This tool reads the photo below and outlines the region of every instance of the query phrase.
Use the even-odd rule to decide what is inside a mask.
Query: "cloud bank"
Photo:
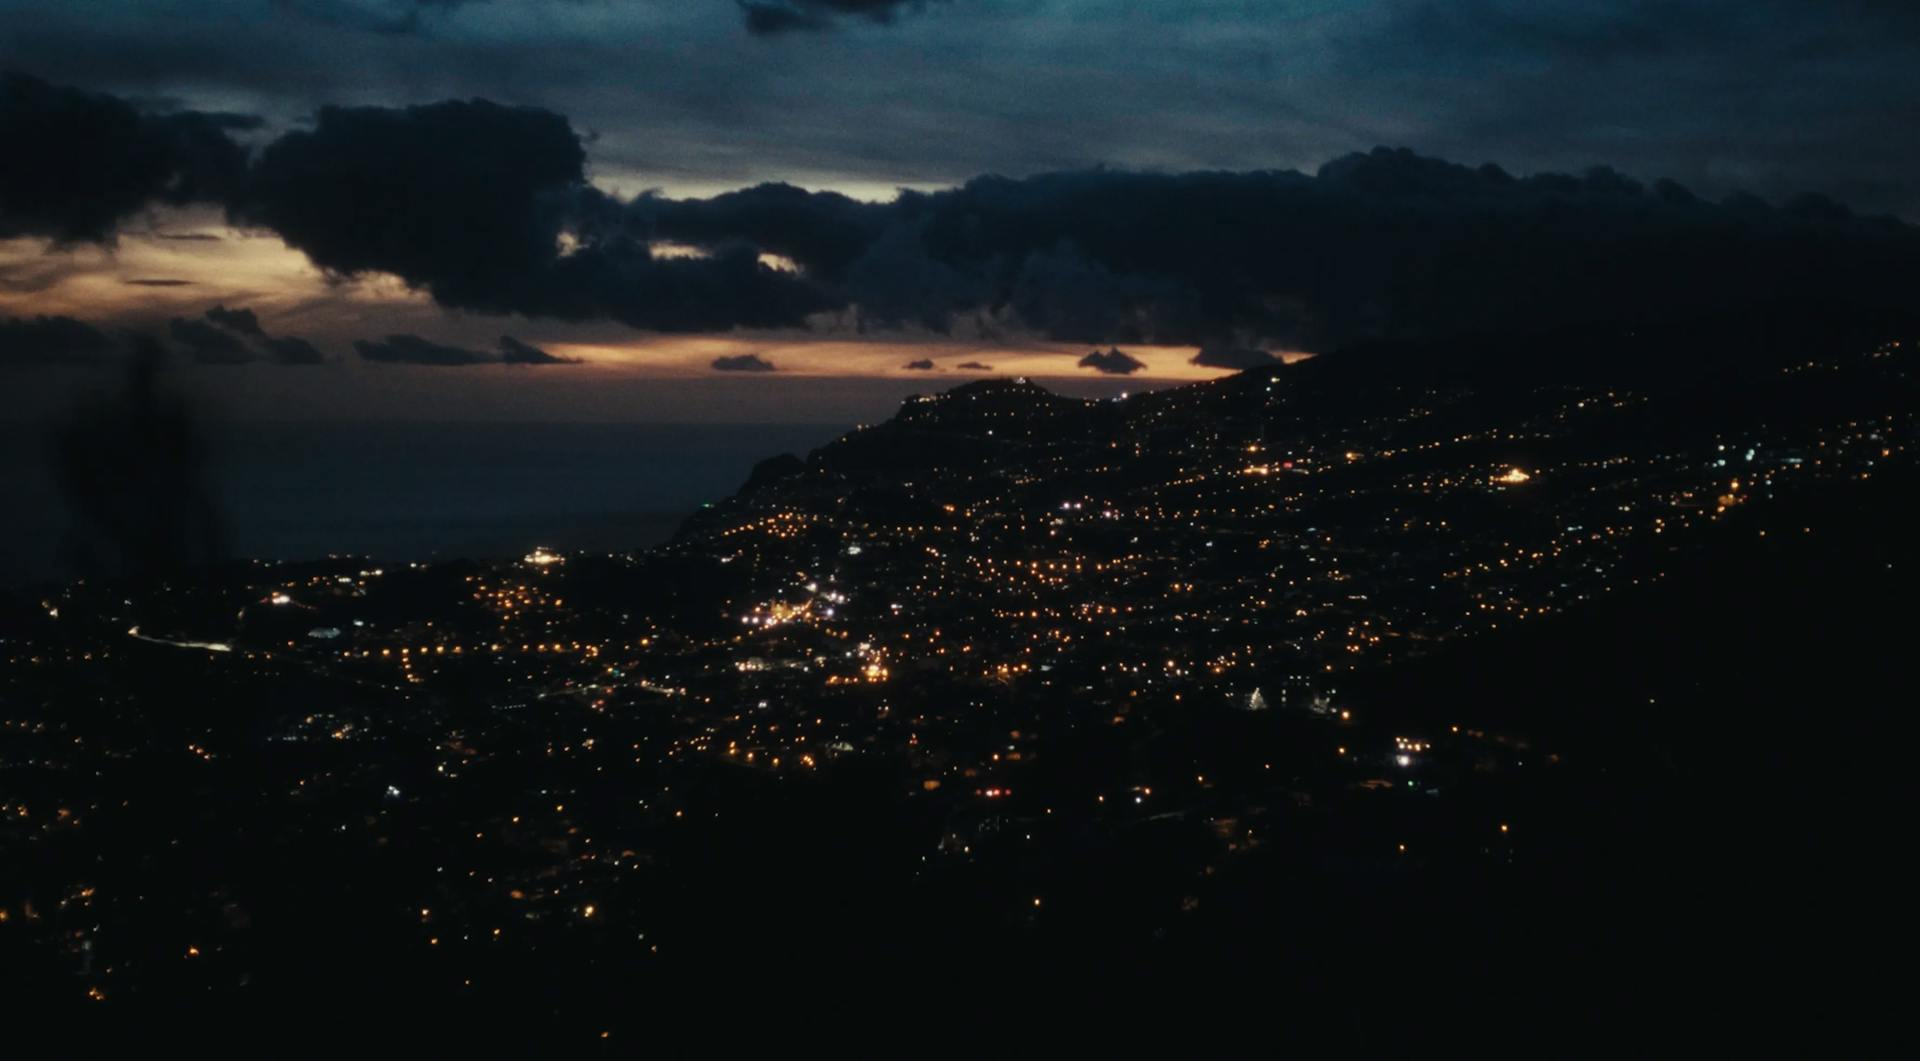
[[[1096,170],[981,179],[875,204],[774,183],[703,199],[616,198],[588,184],[583,136],[555,112],[472,100],[399,108],[322,108],[314,122],[249,153],[232,135],[246,120],[191,111],[149,116],[123,101],[13,76],[5,82],[5,136],[44,135],[53,149],[21,154],[0,179],[0,231],[103,242],[145,204],[197,201],[222,205],[235,223],[270,230],[333,275],[391,274],[451,310],[565,320],[609,320],[655,332],[824,327],[949,329],[971,320],[1067,342],[1194,344],[1225,368],[1266,347],[1325,350],[1360,341],[1664,319],[1791,301],[1850,306],[1903,306],[1920,265],[1920,230],[1810,195],[1775,206],[1746,195],[1710,202],[1669,181],[1640,182],[1611,169],[1517,177],[1493,165],[1465,166],[1389,148],[1337,158],[1310,175],[1295,171],[1156,173]],[[446,365],[499,359],[402,336],[357,345],[363,359]],[[190,322],[174,338],[208,360],[231,354]],[[1109,356],[1086,367],[1130,372]]]
[[[513,365],[553,365],[577,363],[577,359],[556,356],[542,349],[509,336],[503,335],[497,340],[502,363]]]
[[[258,119],[194,112],[150,115],[115,97],[54,85],[21,74],[0,72],[0,149],[9,159],[0,169],[0,237],[39,236],[58,241],[110,241],[120,223],[149,205],[229,200],[246,174],[246,152],[231,136],[235,131],[258,126]]]
[[[168,322],[167,337],[196,363],[208,365],[240,365],[263,361],[289,366],[307,366],[325,363],[325,356],[307,339],[296,336],[274,336],[267,333],[252,310],[218,305],[206,311],[202,320],[175,318]]]
[[[384,340],[356,340],[354,347],[359,356],[368,361],[387,364],[403,364],[439,367],[456,367],[491,363],[496,359],[483,352],[432,342],[416,335],[396,334],[387,336]]]
[[[711,362],[711,368],[716,371],[729,372],[763,373],[776,371],[775,365],[757,354],[748,353],[737,355],[727,355],[716,358]]]
[[[1126,375],[1131,374],[1145,367],[1145,363],[1115,347],[1105,351],[1093,351],[1081,358],[1076,364],[1080,367],[1093,369],[1103,374],[1116,375]]]

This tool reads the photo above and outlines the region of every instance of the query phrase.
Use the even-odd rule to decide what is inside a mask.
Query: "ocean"
[[[363,554],[382,561],[522,555],[537,544],[567,550],[625,551],[661,543],[698,506],[726,496],[743,482],[756,461],[784,452],[803,454],[845,432],[852,425],[810,424],[300,423],[227,423],[204,430],[207,454],[201,472],[229,556],[300,560],[335,553]],[[0,428],[12,465],[0,580],[10,585],[69,577],[63,540],[76,519],[54,472],[51,437],[27,424]]]

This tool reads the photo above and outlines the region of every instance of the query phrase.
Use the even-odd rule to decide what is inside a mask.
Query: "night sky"
[[[1052,0],[104,0],[83,5],[1,0],[0,362],[10,377],[0,416],[27,419],[145,335],[161,343],[182,382],[239,415],[837,420],[897,394],[988,373],[1044,376],[1089,394],[1208,375],[1369,340],[1563,324],[1744,299],[1882,295],[1914,273],[1920,153],[1920,8],[1895,0],[1113,2]]]

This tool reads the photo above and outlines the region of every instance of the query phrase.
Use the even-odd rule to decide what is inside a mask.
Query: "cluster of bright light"
[[[812,608],[812,601],[807,601],[795,604],[777,601],[768,604],[741,618],[742,624],[767,628],[772,628],[786,623],[804,620],[810,615]]]

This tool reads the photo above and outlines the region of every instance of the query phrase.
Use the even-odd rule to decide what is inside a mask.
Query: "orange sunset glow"
[[[113,245],[54,248],[43,238],[0,239],[0,272],[13,281],[0,289],[0,315],[63,314],[118,321],[128,327],[149,327],[173,317],[195,317],[214,305],[244,305],[254,310],[270,331],[309,334],[336,360],[351,363],[350,339],[378,332],[417,332],[479,343],[504,330],[591,370],[641,378],[693,378],[713,375],[715,359],[753,354],[775,367],[766,377],[835,377],[915,379],[935,388],[986,376],[1023,376],[1046,379],[1100,378],[1076,363],[1090,346],[1021,338],[1014,327],[995,339],[896,330],[859,334],[842,318],[825,314],[813,329],[686,336],[646,333],[600,323],[513,320],[450,313],[391,275],[330,276],[275,235],[232,227],[213,211],[158,208],[144,228],[122,232]],[[1194,365],[1195,346],[1125,345],[1126,352],[1145,366],[1120,378],[1148,386],[1216,378],[1230,371]],[[653,253],[664,258],[699,258],[698,248],[659,243]],[[792,263],[767,254],[768,267],[792,271]],[[1289,362],[1310,354],[1282,352]],[[931,370],[905,367],[931,360]]]

